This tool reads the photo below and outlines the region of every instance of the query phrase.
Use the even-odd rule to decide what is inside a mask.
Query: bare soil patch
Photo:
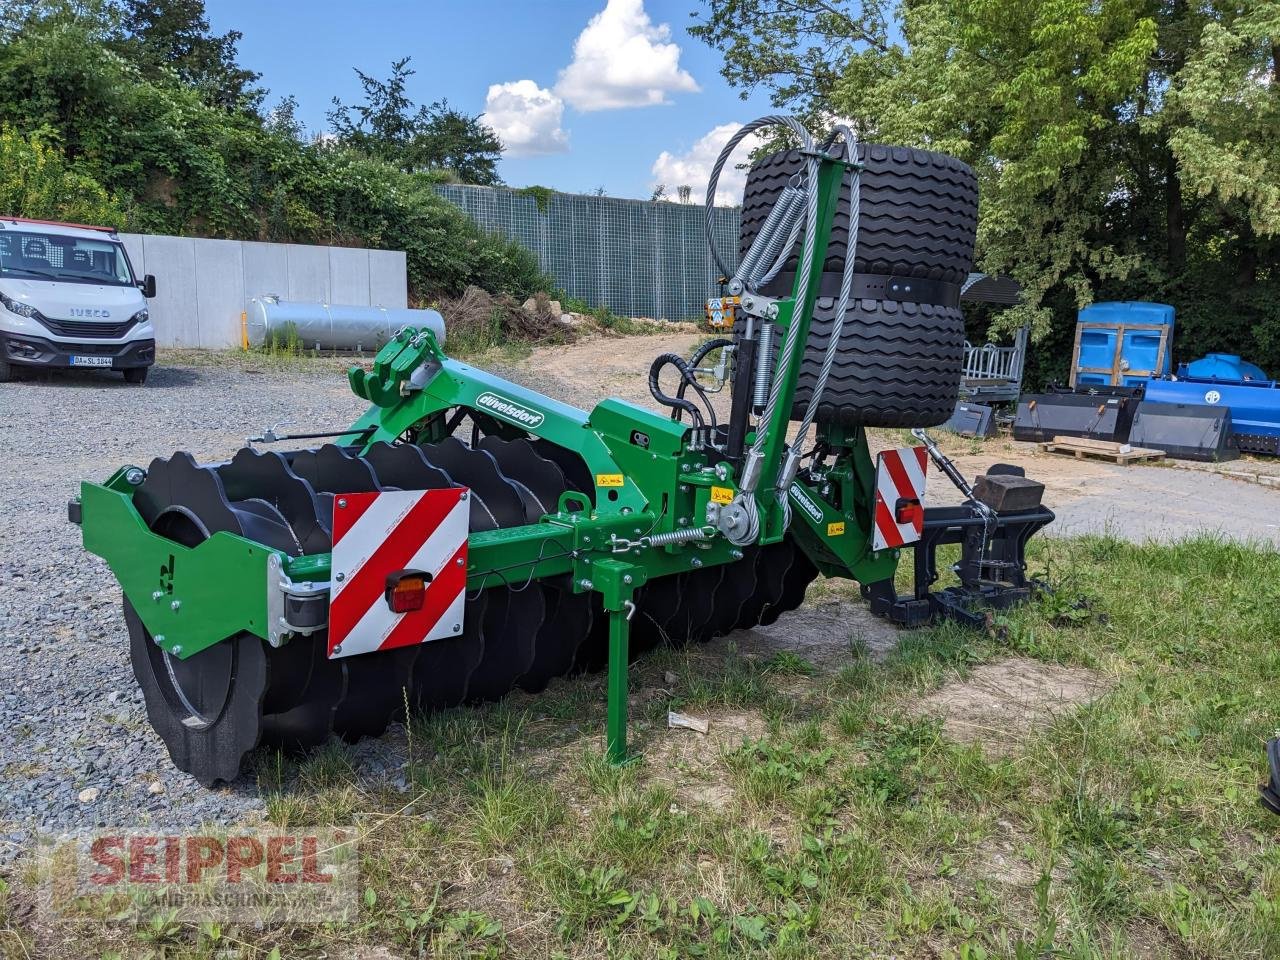
[[[747,742],[761,738],[768,729],[764,720],[757,711],[721,710],[697,711],[697,716],[710,722],[706,735],[682,728],[661,729],[643,745],[645,768],[655,781],[669,785],[681,801],[723,810],[733,802],[735,793],[729,782],[730,774],[724,758],[726,754]]]
[[[758,627],[737,635],[740,649],[767,656],[782,650],[796,654],[824,670],[834,672],[849,664],[855,656],[866,655],[877,661],[883,660],[898,645],[902,631],[886,621],[872,615],[865,604],[840,600],[814,602],[810,602],[771,625]]]
[[[1108,684],[1097,672],[1083,668],[1049,664],[1023,658],[1011,659],[975,667],[967,677],[946,684],[919,702],[913,709],[919,715],[942,716],[944,730],[951,738],[964,743],[978,743],[989,753],[999,755],[1012,752],[1034,734],[1047,728],[1056,717],[1080,708],[1107,692]]]

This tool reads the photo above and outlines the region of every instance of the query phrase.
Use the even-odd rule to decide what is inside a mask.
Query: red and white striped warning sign
[[[328,645],[331,658],[394,648],[455,635],[462,631],[465,597],[469,510],[464,487],[425,491],[391,491],[343,494],[334,497],[332,562]],[[430,575],[421,609],[393,613],[385,597],[388,575],[405,570],[418,570]]]
[[[923,506],[928,458],[926,447],[920,446],[882,451],[879,455],[877,465],[873,548],[877,550],[899,547],[919,540],[922,534],[924,514]]]

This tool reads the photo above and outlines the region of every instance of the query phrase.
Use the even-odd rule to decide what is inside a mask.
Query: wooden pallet
[[[1138,462],[1148,462],[1162,459],[1166,456],[1165,452],[1157,449],[1131,447],[1117,442],[1075,437],[1055,436],[1054,441],[1038,444],[1042,451],[1063,455],[1073,455],[1078,459],[1091,457],[1122,465]]]

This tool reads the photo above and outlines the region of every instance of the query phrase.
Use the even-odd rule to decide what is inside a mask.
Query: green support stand
[[[630,620],[635,613],[634,592],[648,580],[645,568],[617,560],[605,559],[592,564],[591,588],[601,593],[603,605],[609,616],[609,639],[607,693],[606,760],[614,766],[626,765],[638,758],[629,753],[627,743],[629,684],[629,642]]]
[[[629,686],[629,620],[635,608],[633,602],[627,601],[627,609],[610,611],[607,698],[606,758],[613,766],[622,766],[636,759],[628,753],[627,736]]]

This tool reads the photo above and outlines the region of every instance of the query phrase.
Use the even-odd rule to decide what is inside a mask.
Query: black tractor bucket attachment
[[[1084,391],[1054,390],[1041,394],[1026,395],[1019,401],[1012,430],[1015,441],[1051,442],[1058,436],[1079,437],[1124,443],[1128,441],[1134,414],[1141,399],[1141,388],[1107,387],[1094,387]]]

